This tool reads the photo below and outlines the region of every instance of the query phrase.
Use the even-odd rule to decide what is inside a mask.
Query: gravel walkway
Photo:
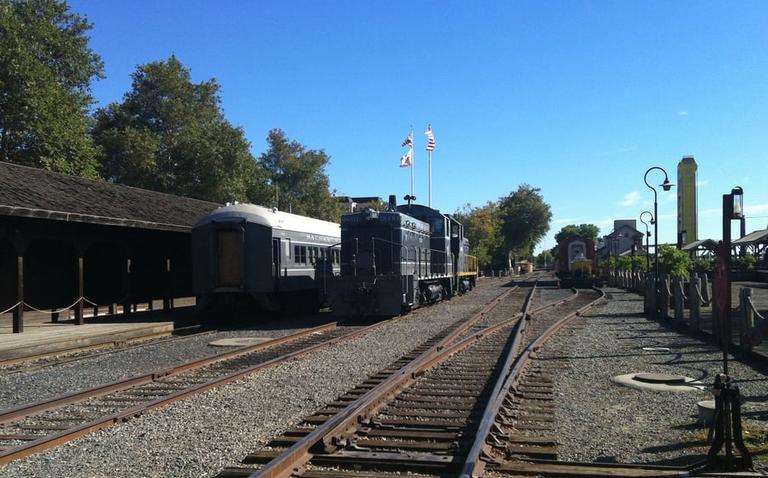
[[[67,393],[91,388],[132,376],[138,375],[182,364],[186,362],[234,350],[232,347],[215,347],[207,345],[214,340],[230,337],[263,337],[274,338],[294,333],[303,328],[330,322],[334,320],[328,313],[308,318],[286,318],[279,321],[275,320],[247,329],[221,331],[213,334],[193,335],[168,341],[162,340],[141,346],[113,352],[93,357],[84,357],[78,360],[44,368],[27,373],[23,371],[0,375],[0,410],[16,407],[24,404],[52,398]]]
[[[710,386],[721,367],[722,354],[718,349],[699,340],[676,332],[642,316],[643,298],[620,290],[606,289],[611,301],[594,309],[577,323],[583,325],[558,335],[544,351],[548,358],[564,362],[569,366],[559,375],[556,385],[558,451],[560,459],[580,461],[655,463],[681,465],[704,458],[708,449],[704,441],[707,430],[696,425],[698,401],[713,399],[710,392],[696,390],[684,393],[643,391],[614,384],[610,379],[616,375],[639,372],[652,372],[676,374],[693,377]],[[735,378],[746,401],[743,409],[746,417],[744,424],[749,434],[748,447],[765,446],[768,439],[768,376],[743,362],[729,362],[731,376]],[[670,352],[644,351],[642,347],[668,347]],[[766,462],[758,466],[767,471]]]
[[[434,335],[448,325],[477,311],[489,300],[507,289],[500,287],[505,281],[491,279],[483,281],[472,293],[411,313],[406,319],[385,326],[373,333],[256,374],[235,383],[171,405],[124,424],[106,429],[44,453],[0,467],[0,476],[7,478],[63,476],[70,477],[109,477],[123,474],[139,477],[199,477],[215,475],[223,466],[236,464],[247,454],[330,401]]]

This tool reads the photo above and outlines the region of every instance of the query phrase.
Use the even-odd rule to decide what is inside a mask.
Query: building
[[[338,200],[343,206],[345,212],[354,212],[358,211],[358,207],[367,204],[386,204],[384,200],[380,197],[375,196],[363,197],[359,197],[339,196]]]
[[[214,203],[62,174],[8,163],[0,162],[0,302],[0,311],[13,310],[13,332],[22,332],[24,309],[50,310],[73,309],[77,324],[83,323],[83,308],[103,306],[115,311],[118,303],[126,314],[133,305],[162,298],[166,309],[173,307],[173,298],[192,296],[191,227],[202,217],[220,205]],[[51,312],[54,321],[59,312]]]
[[[681,248],[686,245],[698,241],[697,216],[697,164],[692,156],[685,156],[679,163],[677,169],[678,173],[677,202],[677,247]]]
[[[636,229],[636,221],[633,219],[622,219],[614,221],[614,229],[610,234],[603,236],[602,245],[598,248],[597,253],[600,258],[606,258],[612,256],[619,256],[627,254],[633,251],[638,252],[643,250],[643,244],[644,234]]]

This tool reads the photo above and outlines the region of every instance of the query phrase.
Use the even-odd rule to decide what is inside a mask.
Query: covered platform
[[[84,325],[88,313],[130,316],[142,304],[149,308],[173,309],[175,299],[192,296],[191,227],[219,204],[66,175],[8,163],[0,162],[0,274],[0,324],[11,318],[11,332],[18,333],[25,331],[25,315],[40,314],[48,316],[51,323]],[[63,321],[62,314],[73,315],[72,322]]]

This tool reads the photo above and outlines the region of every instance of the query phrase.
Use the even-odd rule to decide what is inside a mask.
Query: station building
[[[162,299],[164,308],[173,308],[173,298],[192,296],[191,227],[220,204],[66,175],[0,161],[0,313],[13,313],[13,332],[23,332],[25,311],[36,310],[51,313],[55,322],[61,309],[74,310],[75,323],[83,324],[83,308],[106,306],[111,312],[129,313],[136,304]]]

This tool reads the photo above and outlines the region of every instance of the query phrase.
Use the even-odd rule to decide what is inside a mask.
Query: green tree
[[[463,224],[465,237],[469,238],[471,254],[477,257],[480,268],[493,267],[506,267],[506,261],[501,233],[501,219],[498,204],[494,202],[489,202],[483,207],[472,207],[469,203],[454,214],[456,219]]]
[[[97,111],[93,135],[102,152],[101,159],[104,177],[113,182],[222,203],[233,200],[265,203],[271,197],[265,171],[261,169],[250,152],[250,146],[241,128],[232,126],[224,117],[220,104],[220,87],[214,79],[193,84],[190,72],[174,55],[167,60],[149,63],[138,67],[132,75],[132,86],[120,104],[114,103]]]
[[[687,276],[691,266],[691,259],[686,253],[670,245],[661,245],[659,248],[659,269],[660,273],[668,274],[672,276]]]
[[[591,239],[594,243],[596,240],[600,229],[595,224],[585,224],[575,225],[571,224],[563,227],[555,236],[555,239],[558,243],[562,239],[573,237],[582,237]]]
[[[545,250],[536,255],[535,262],[537,267],[554,267],[554,256],[550,250]]]
[[[544,201],[539,188],[535,188],[527,184],[521,184],[518,189],[509,195],[500,199],[499,206],[501,213],[502,225],[501,229],[505,247],[512,254],[522,256],[532,256],[533,249],[542,237],[548,232],[552,215],[550,205]]]
[[[270,184],[274,193],[273,204],[282,210],[330,221],[339,221],[342,207],[330,188],[330,182],[325,170],[331,158],[322,150],[314,150],[308,149],[298,142],[289,140],[281,129],[272,129],[267,136],[268,150],[260,156],[260,162],[267,172]]]
[[[71,174],[94,178],[98,178],[98,164],[95,150],[88,132],[88,110],[93,102],[90,92],[91,79],[103,77],[103,67],[100,57],[89,48],[87,32],[93,27],[85,18],[71,12],[66,2],[54,0],[30,0],[26,1],[0,0],[0,160]]]

